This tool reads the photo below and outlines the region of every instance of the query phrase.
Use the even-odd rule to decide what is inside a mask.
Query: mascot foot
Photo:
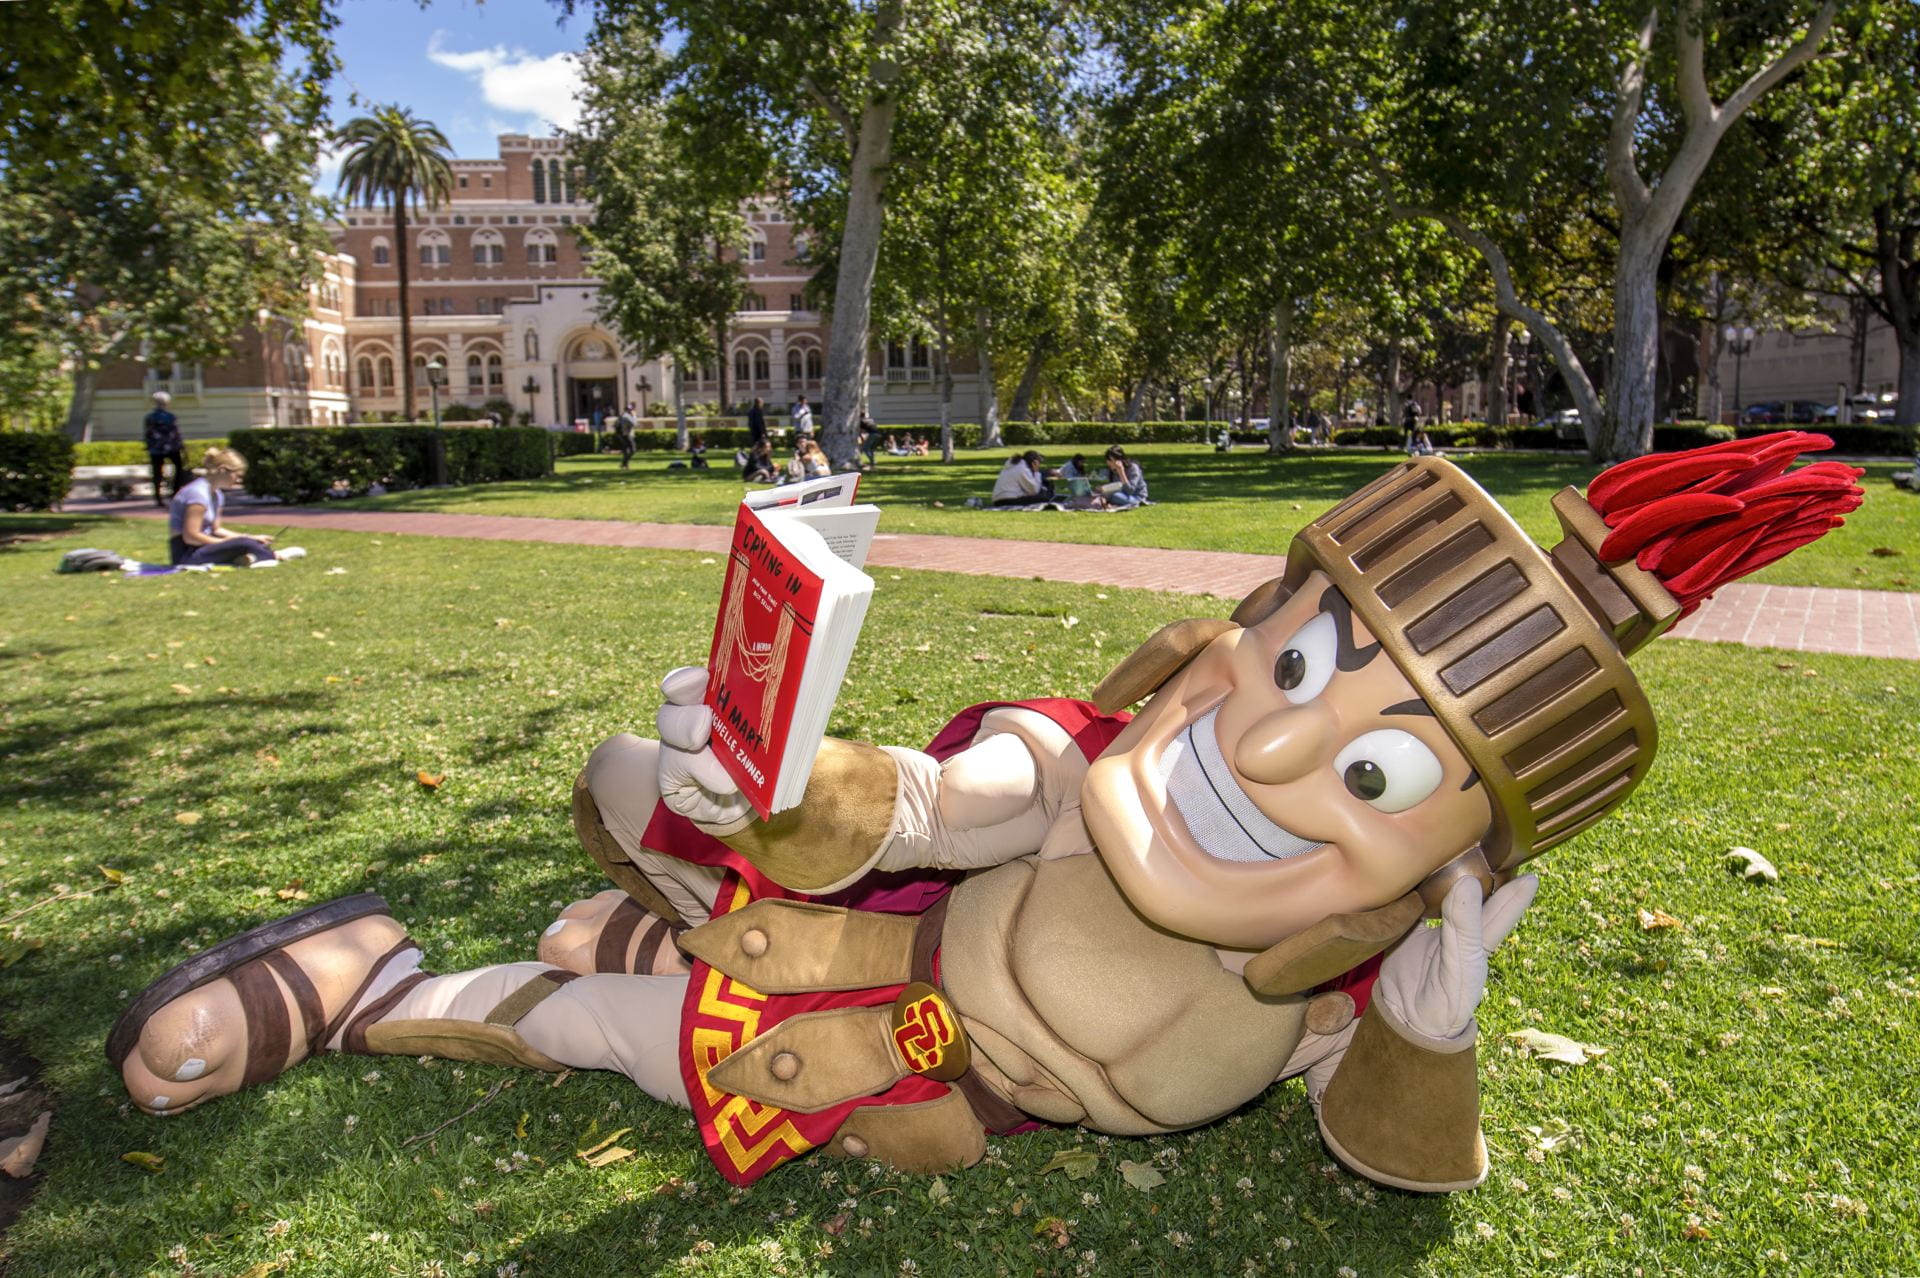
[[[537,951],[538,960],[583,975],[602,973],[681,974],[691,969],[674,942],[683,929],[641,907],[623,890],[611,889],[568,906],[540,939]]]
[[[106,1046],[107,1059],[120,1070],[133,1103],[148,1114],[171,1115],[275,1076],[323,1048],[345,1026],[346,1050],[354,1050],[356,1038],[406,989],[427,977],[418,971],[419,951],[377,895],[365,894],[327,902],[233,937],[180,964],[142,991],[111,1029]]]

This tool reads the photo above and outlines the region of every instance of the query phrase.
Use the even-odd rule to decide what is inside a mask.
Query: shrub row
[[[435,448],[444,450],[445,480],[452,484],[471,484],[540,477],[550,472],[551,434],[540,428],[461,429],[436,431],[430,426],[247,429],[233,433],[231,445],[249,460],[245,489],[254,495],[301,503],[323,498],[340,486],[350,494],[363,493],[376,483],[393,490],[416,487],[433,482]]]
[[[53,431],[0,431],[0,510],[9,511],[54,509],[64,499],[69,487],[75,444],[63,434]]]
[[[75,445],[73,464],[77,466],[119,466],[148,464],[149,458],[144,442],[137,440],[118,440],[80,443]],[[188,468],[200,467],[205,452],[211,448],[228,446],[225,438],[186,440],[184,451]]]
[[[1917,452],[1916,427],[1912,425],[1833,424],[1823,423],[1810,426],[1791,426],[1742,425],[1738,429],[1739,438],[1751,438],[1782,430],[1803,429],[1826,435],[1834,440],[1834,451],[1843,454],[1904,456]]]

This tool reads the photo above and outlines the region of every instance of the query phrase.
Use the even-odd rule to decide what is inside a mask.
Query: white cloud
[[[579,61],[576,54],[563,52],[539,58],[521,49],[508,50],[504,45],[458,52],[445,46],[445,31],[435,31],[429,42],[428,57],[436,64],[472,77],[487,105],[495,110],[530,117],[546,129],[572,127],[579,119],[580,105],[575,95],[580,81]]]

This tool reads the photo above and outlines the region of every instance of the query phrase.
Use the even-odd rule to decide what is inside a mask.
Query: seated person
[[[236,564],[244,566],[275,561],[275,553],[269,546],[271,536],[245,536],[222,529],[220,521],[225,492],[240,485],[248,465],[244,457],[229,448],[208,449],[203,460],[204,474],[182,487],[173,497],[169,508],[170,562],[174,565]]]
[[[1413,431],[1411,444],[1409,450],[1410,455],[1419,456],[1431,456],[1436,455],[1436,451],[1424,426],[1418,426]]]
[[[1125,508],[1148,503],[1148,487],[1139,465],[1127,458],[1123,448],[1116,445],[1107,450],[1105,458],[1109,480],[1100,489],[1110,508]]]
[[[1233,443],[1231,432],[1228,426],[1223,425],[1216,436],[1215,451],[1224,453],[1232,451]]]
[[[689,446],[690,458],[690,468],[696,470],[710,469],[706,457],[707,446],[702,435],[695,434],[692,438]]]
[[[912,444],[912,455],[925,456],[929,454],[929,443],[924,437],[914,436]]]
[[[830,476],[832,472],[825,454],[811,437],[803,437],[797,445],[792,460],[788,463],[783,482],[798,482],[804,480]]]
[[[910,448],[893,434],[889,433],[886,437],[885,448],[889,455],[900,456],[910,455]]]
[[[1054,500],[1053,488],[1042,476],[1041,469],[1044,459],[1037,451],[1029,450],[1011,457],[997,478],[990,498],[994,506],[1016,506],[1036,504]]]
[[[742,465],[744,482],[755,482],[770,483],[776,481],[776,467],[769,441],[764,437],[755,441],[743,456]]]

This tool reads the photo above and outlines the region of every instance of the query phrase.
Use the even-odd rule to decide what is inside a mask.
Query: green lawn
[[[1144,465],[1157,505],[1120,514],[1010,513],[966,509],[967,496],[988,494],[1005,453],[967,451],[953,463],[884,457],[861,493],[887,510],[881,530],[1086,543],[1282,553],[1294,531],[1398,460],[1398,454],[1345,452],[1274,459],[1252,449],[1223,456],[1194,445],[1147,445],[1130,450]],[[639,454],[627,472],[611,457],[563,458],[557,477],[547,480],[400,493],[341,504],[361,508],[711,524],[730,523],[741,490],[728,464],[706,472],[667,471],[665,454]],[[1870,465],[1867,502],[1845,528],[1755,577],[1755,581],[1901,590],[1920,588],[1920,500],[1892,488],[1887,476],[1910,465]],[[1537,538],[1558,540],[1558,525],[1548,503],[1567,484],[1584,487],[1595,471],[1590,463],[1547,456],[1488,453],[1456,456]],[[1050,461],[1064,461],[1071,450],[1051,448]],[[1899,553],[1876,557],[1876,547]]]
[[[306,539],[313,558],[273,571],[139,581],[53,575],[57,552],[76,543],[154,552],[155,526],[93,521],[71,538],[0,548],[0,869],[7,938],[44,944],[0,969],[0,1028],[39,1055],[60,1095],[38,1199],[0,1247],[7,1277],[358,1275],[900,1274],[1202,1274],[1897,1274],[1920,1270],[1920,1177],[1911,1079],[1920,1075],[1920,674],[1913,665],[1667,641],[1639,661],[1663,722],[1664,753],[1652,779],[1621,816],[1544,859],[1541,901],[1496,961],[1481,1023],[1490,1182],[1470,1195],[1423,1198],[1372,1188],[1332,1167],[1294,1082],[1210,1129],[1162,1140],[1105,1140],[1064,1131],[999,1139],[984,1165],[932,1182],[809,1158],[737,1192],[709,1168],[686,1118],[610,1075],[547,1076],[402,1058],[329,1058],[174,1120],[132,1112],[99,1045],[129,993],[190,952],[305,901],[368,888],[385,893],[442,970],[528,956],[557,906],[600,886],[568,828],[567,790],[588,749],[607,733],[650,723],[659,674],[704,652],[722,568],[699,555],[320,533]],[[917,744],[969,699],[1082,691],[1154,625],[1218,601],[884,571],[834,730]],[[1530,1025],[1609,1049],[1578,1069],[1524,1059],[1503,1037]],[[1777,887],[1743,883],[1722,866],[1732,844],[1757,847],[1781,868]],[[573,1153],[626,1126],[637,1157],[594,1171]],[[1041,1170],[1075,1144],[1099,1157],[1087,1180]],[[1156,1164],[1167,1183],[1140,1192],[1118,1174],[1123,1159]],[[408,1143],[506,1083],[496,1098],[429,1141]],[[1682,928],[1643,932],[1639,909],[1667,911]],[[165,1159],[155,1175],[120,1160],[131,1150]],[[415,783],[417,769],[446,774],[437,792]],[[64,890],[90,895],[20,912]]]

